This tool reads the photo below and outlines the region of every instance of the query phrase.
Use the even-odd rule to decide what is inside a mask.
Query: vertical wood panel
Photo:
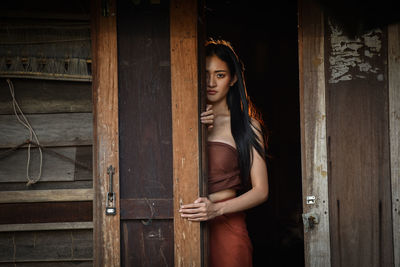
[[[172,110],[173,140],[173,157],[174,213],[175,266],[201,266],[201,260],[200,223],[190,222],[181,218],[178,211],[180,204],[192,202],[199,196],[200,178],[199,151],[198,84],[198,64],[197,21],[198,17],[197,8],[197,1],[186,1],[172,0],[170,14],[171,22],[170,26],[171,60]]]
[[[172,153],[171,83],[170,62],[170,50],[169,1],[118,1],[117,5],[118,13],[117,19],[119,76],[119,99],[120,165],[121,237],[121,266],[174,266],[173,216]]]
[[[205,44],[207,36],[206,27],[205,4],[205,0],[198,0],[198,16],[199,16],[197,28],[198,34],[197,38],[198,44],[198,63],[199,85],[198,93],[199,101],[199,114],[206,109],[207,100],[206,97],[206,70],[205,63],[206,59],[205,54]],[[200,174],[199,192],[200,192],[202,196],[208,196],[208,162],[206,150],[207,132],[208,132],[206,127],[199,127],[199,144],[200,168],[199,166]],[[209,228],[207,222],[202,222],[200,231],[201,239],[201,255],[202,267],[206,267],[209,266]]]
[[[391,205],[388,107],[387,60],[387,35],[386,28],[376,28],[355,37],[348,37],[341,28],[334,23],[333,18],[328,18],[325,29],[325,55],[327,102],[327,130],[329,141],[329,182],[330,226],[332,266],[393,266],[393,249]],[[350,27],[347,23],[342,27]]]
[[[94,157],[94,176],[93,183],[95,192],[93,209],[94,223],[93,237],[94,243],[94,266],[120,266],[120,238],[119,193],[119,169],[118,158],[119,154],[118,125],[118,79],[117,56],[116,12],[115,0],[103,1],[109,4],[109,11],[110,16],[106,17],[102,16],[101,3],[103,2],[99,0],[92,0],[91,5],[92,34],[93,76],[93,113],[94,125],[93,129],[94,133],[93,149]],[[117,215],[113,216],[105,216],[105,205],[106,195],[109,189],[109,181],[107,173],[107,169],[111,164],[115,169],[113,189],[116,194],[116,200]]]
[[[388,29],[388,68],[389,90],[389,123],[390,145],[391,178],[392,199],[393,229],[394,257],[395,266],[400,267],[400,75],[400,24],[390,25]]]
[[[328,198],[327,155],[326,124],[325,93],[324,56],[324,29],[323,14],[314,1],[310,0],[304,0],[299,2],[299,59],[300,81],[300,110],[302,161],[303,214],[314,212],[319,218],[319,222],[314,229],[304,233],[305,261],[305,266],[330,266],[330,256]],[[315,204],[306,204],[306,196],[316,196]]]

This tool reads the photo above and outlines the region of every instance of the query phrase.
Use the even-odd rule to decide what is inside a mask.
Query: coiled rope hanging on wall
[[[29,140],[32,140],[34,138],[35,141],[38,145],[40,160],[39,173],[36,179],[30,177],[29,173],[31,148],[31,144],[32,143],[28,142],[28,146],[27,153],[28,153],[27,158],[26,173],[26,177],[28,181],[26,185],[29,186],[36,183],[40,180],[42,174],[43,158],[42,147],[41,149],[40,144],[37,136],[34,130],[26,117],[22,111],[18,103],[15,98],[14,86],[10,79],[6,79],[7,82],[9,87],[12,98],[12,101],[14,113],[19,122],[29,130],[29,136],[30,134]],[[19,111],[20,115],[17,115]]]

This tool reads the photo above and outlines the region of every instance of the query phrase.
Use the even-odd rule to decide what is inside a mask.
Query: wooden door
[[[95,187],[95,266],[199,266],[204,263],[202,248],[201,224],[188,222],[180,217],[178,210],[179,204],[191,202],[199,196],[204,173],[200,171],[204,161],[204,147],[200,141],[202,131],[199,127],[199,110],[198,37],[198,10],[197,1],[118,1],[117,8],[114,1],[104,1],[100,7],[99,1],[94,1],[93,22],[95,31],[93,45],[95,52],[94,62],[96,113],[95,117],[97,142],[95,161],[97,168]],[[115,167],[113,185],[115,196],[116,215],[105,215],[105,204],[109,187],[107,169],[111,164]]]
[[[153,3],[139,0],[137,4],[132,1],[118,1],[117,16],[119,84],[119,106],[120,158],[121,244],[121,266],[174,266],[173,200],[173,180],[171,102],[171,84],[169,28],[169,2]]]
[[[339,27],[332,16],[327,16],[325,26],[325,53],[327,105],[327,125],[329,176],[329,204],[332,266],[394,266],[392,226],[389,135],[388,92],[388,82],[387,60],[388,54],[387,27],[383,26],[361,32],[356,37],[348,36],[345,31]]]
[[[201,262],[201,236],[199,223],[191,223],[182,219],[177,211],[180,203],[189,203],[199,196],[201,176],[200,167],[201,162],[198,121],[199,100],[198,93],[197,30],[197,1],[180,2],[158,1],[118,1],[117,16],[119,107],[120,182],[121,220],[121,266],[199,266]]]

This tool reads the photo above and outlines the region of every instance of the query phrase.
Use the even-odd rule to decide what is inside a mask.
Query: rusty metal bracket
[[[319,215],[314,212],[310,212],[308,213],[302,214],[303,221],[304,227],[305,232],[307,232],[315,228],[315,225],[319,223]]]

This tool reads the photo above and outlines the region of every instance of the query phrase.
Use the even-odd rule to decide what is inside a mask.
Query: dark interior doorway
[[[267,202],[247,212],[247,220],[249,233],[254,247],[254,266],[304,266],[304,251],[302,217],[302,190],[301,167],[299,94],[297,12],[297,2],[288,0],[268,2],[266,6],[254,1],[205,1],[206,35],[216,39],[224,39],[230,42],[245,65],[245,76],[249,95],[256,107],[262,112],[264,121],[269,133],[269,153],[272,158],[268,161],[270,194]]]

